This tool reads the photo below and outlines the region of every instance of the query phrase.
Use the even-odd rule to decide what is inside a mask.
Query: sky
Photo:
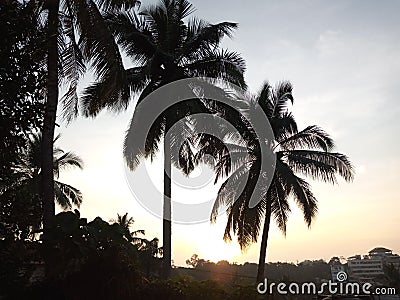
[[[271,229],[266,260],[294,262],[310,259],[329,259],[334,256],[348,257],[355,254],[365,254],[374,247],[384,246],[400,254],[400,197],[397,189],[400,160],[398,156],[400,123],[397,118],[400,110],[397,88],[400,76],[400,1],[380,1],[352,0],[324,1],[318,0],[282,1],[251,1],[234,0],[228,1],[192,0],[197,12],[193,14],[212,23],[230,21],[240,23],[232,40],[224,40],[223,46],[242,54],[247,64],[246,78],[250,91],[256,92],[264,81],[275,83],[281,80],[289,80],[294,86],[294,103],[292,110],[301,129],[309,125],[318,125],[327,131],[336,142],[336,150],[349,156],[355,167],[356,175],[352,184],[341,181],[334,186],[312,181],[312,188],[319,202],[319,212],[310,229],[305,225],[300,210],[292,202],[286,237],[273,225]],[[58,144],[65,150],[71,150],[81,156],[85,163],[84,170],[70,170],[61,175],[61,180],[78,188],[83,192],[84,200],[80,210],[82,215],[90,220],[97,216],[108,220],[126,212],[135,219],[134,229],[145,229],[147,239],[159,237],[162,245],[162,220],[152,215],[138,203],[132,193],[125,176],[122,146],[124,135],[134,110],[133,104],[124,113],[116,114],[105,112],[95,119],[80,118],[68,125],[59,120],[61,127],[57,130],[63,135]],[[243,253],[236,242],[226,243],[222,240],[226,218],[220,215],[216,224],[205,223],[193,225],[172,224],[173,261],[175,265],[185,265],[185,260],[195,253],[202,258],[214,261],[225,259],[238,263],[258,261],[259,244],[254,244]],[[153,175],[154,183],[162,189],[162,158],[158,157],[153,164],[146,160],[139,168],[145,168]],[[196,200],[213,191],[212,187],[205,192],[197,191],[189,197]],[[172,192],[178,197],[186,197],[174,185]],[[151,2],[143,0],[142,6]]]

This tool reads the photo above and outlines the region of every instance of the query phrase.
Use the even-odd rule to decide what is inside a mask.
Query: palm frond
[[[284,149],[292,150],[295,149],[320,149],[324,151],[329,151],[333,149],[335,145],[333,139],[323,130],[317,126],[313,125],[307,127],[303,130],[287,137],[281,138],[283,139],[278,140],[279,145]]]
[[[317,200],[312,192],[309,184],[305,181],[298,177],[296,177],[296,180],[292,186],[292,193],[297,203],[302,210],[305,222],[310,227],[313,219],[316,215],[318,210]]]
[[[277,161],[277,170],[276,168],[277,175],[280,179],[285,185],[286,193],[290,193],[293,197],[298,206],[302,209],[303,214],[306,224],[310,227],[313,219],[317,213],[318,209],[317,204],[317,200],[312,192],[309,184],[304,180],[300,178],[294,174],[290,167],[281,161]]]
[[[79,100],[77,92],[77,88],[78,82],[77,80],[73,80],[72,82],[71,80],[69,87],[67,91],[62,97],[59,102],[62,103],[62,115],[64,120],[68,123],[70,122],[78,115],[79,111]]]
[[[70,199],[67,196],[61,189],[57,183],[55,181],[54,190],[54,194],[56,203],[64,210],[69,210],[73,207],[72,206]]]
[[[266,197],[268,202],[271,207],[271,213],[275,220],[277,224],[279,229],[281,230],[284,235],[286,235],[286,227],[288,218],[288,214],[291,212],[288,201],[288,192],[279,180],[276,178],[272,183],[269,189]]]
[[[170,2],[172,2],[174,5],[173,14],[175,18],[176,21],[181,21],[185,18],[192,14],[195,10],[194,6],[188,1],[186,0],[177,0],[173,1],[164,1],[165,3]]]
[[[216,176],[215,179],[215,184],[221,178],[229,176],[232,172],[234,172],[242,166],[248,165],[252,163],[255,159],[251,156],[247,152],[229,152],[228,154],[221,157],[219,159],[214,167]]]
[[[118,112],[126,109],[128,106],[131,99],[131,92],[135,93],[141,91],[145,88],[148,81],[148,76],[146,75],[146,71],[144,67],[133,67],[122,71],[116,76],[107,78],[103,81],[94,83],[85,89],[81,98],[81,110],[83,115],[87,117],[94,117],[105,108],[111,111]]]
[[[292,113],[290,112],[284,112],[286,113],[282,113],[279,117],[275,117],[270,119],[270,123],[272,127],[276,142],[277,141],[281,141],[289,136],[291,136],[297,133],[298,131],[297,124]]]
[[[72,152],[67,152],[60,156],[61,157],[56,157],[54,160],[54,168],[60,170],[71,167],[77,167],[81,169],[83,169],[84,164],[83,161],[79,156]]]
[[[56,200],[59,205],[63,208],[65,209],[69,209],[74,205],[79,208],[82,202],[82,193],[77,189],[67,184],[57,181],[55,181],[55,190],[57,190]]]
[[[163,49],[169,52],[175,52],[182,47],[183,41],[187,33],[187,26],[183,20],[195,11],[194,7],[189,1],[185,0],[176,0],[174,1],[164,1],[170,3],[164,3],[167,5],[166,8],[167,20],[168,18],[167,31],[168,37],[165,42],[166,47]],[[174,54],[174,61],[176,61],[175,58],[176,56]]]
[[[139,64],[144,65],[151,59],[156,51],[156,45],[149,27],[143,18],[138,18],[133,14],[129,12],[120,12],[116,13],[112,13],[104,15],[108,27],[115,37],[118,43],[126,53],[130,57]]]
[[[202,77],[219,78],[228,81],[228,82],[245,89],[247,87],[242,75],[246,69],[244,59],[237,53],[228,51],[223,49],[221,50],[206,50],[193,62],[186,64],[185,67],[188,71],[188,75],[191,77]]]
[[[216,47],[220,44],[223,36],[232,37],[232,32],[238,27],[238,23],[227,22],[223,22],[216,24],[210,24],[202,19],[193,18],[189,20],[187,27],[188,28],[182,49],[180,51],[180,59],[192,59],[198,57],[200,52],[209,49],[209,46]]]
[[[213,168],[214,168],[216,160],[223,155],[229,153],[229,151],[224,142],[219,139],[213,135],[205,133],[200,133],[192,138],[192,143],[197,150],[194,160],[195,165],[203,163]]]
[[[258,163],[253,163],[249,172],[249,176],[244,184],[244,188],[233,204],[227,212],[228,214],[228,220],[231,216],[232,218],[230,231],[227,223],[224,238],[229,241],[231,230],[236,236],[239,244],[243,252],[251,244],[257,242],[267,207],[267,190],[263,189],[266,183],[264,179],[259,176],[260,166]],[[258,201],[257,205],[251,208],[250,207],[250,202],[254,196]],[[241,180],[246,179],[242,175]]]
[[[188,139],[183,142],[177,151],[172,150],[171,153],[172,153],[171,158],[174,165],[178,168],[183,171],[184,174],[188,176],[194,169],[195,167],[195,155],[191,147],[190,139],[189,141]],[[174,153],[177,153],[177,157],[175,157]],[[174,147],[173,145],[172,148]]]
[[[210,218],[210,222],[215,222],[218,215],[221,207],[225,206],[227,207],[231,207],[236,199],[238,195],[238,193],[244,189],[246,182],[245,178],[249,178],[249,171],[250,167],[246,165],[243,165],[234,172],[232,173],[230,177],[223,182],[217,194],[217,196],[213,206]]]
[[[150,131],[147,127],[150,121],[148,112],[140,111],[139,107],[135,112],[128,129],[126,132],[123,148],[123,155],[129,168],[133,170],[138,166],[141,158],[150,156],[152,160],[159,150],[159,145],[165,129],[165,123],[164,116],[161,115],[151,124]]]
[[[273,92],[273,88],[268,81],[264,82],[257,95],[257,102],[262,108],[266,116],[270,118],[272,117],[274,108],[272,104]]]
[[[306,157],[300,156],[293,154],[289,154],[285,156],[285,157],[289,166],[295,172],[306,176],[314,180],[320,180],[324,182],[328,182],[334,184],[337,182],[336,176],[335,175],[336,171],[334,167],[326,164],[322,162],[311,159]]]
[[[145,230],[136,230],[131,232],[132,237],[136,237],[138,235],[145,235]]]
[[[290,167],[295,168],[302,172],[304,174],[309,175],[313,178],[332,182],[331,177],[335,172],[347,181],[353,181],[354,173],[353,167],[347,156],[340,153],[336,153],[320,151],[306,150],[290,150],[284,152],[288,160]],[[319,175],[323,177],[318,177]]]
[[[112,34],[98,8],[94,2],[90,0],[86,1],[79,1],[75,2],[76,18],[76,26],[80,33],[80,39],[78,43],[82,50],[83,56],[90,61],[96,75],[99,81],[103,81],[116,76],[124,70],[122,58],[117,45]]]
[[[78,102],[77,88],[79,80],[86,70],[85,59],[77,43],[77,39],[75,33],[76,29],[74,23],[72,7],[68,1],[65,1],[65,13],[60,17],[63,30],[61,36],[66,38],[65,46],[61,48],[60,58],[62,62],[62,74],[69,82],[69,87],[67,91],[60,100],[63,106],[63,117],[68,123],[77,116],[79,110],[78,108],[79,100]]]
[[[167,33],[169,28],[168,23],[168,7],[160,5],[153,5],[142,10],[139,14],[143,19],[142,24],[146,24],[145,25],[149,32],[151,32],[152,39],[159,48],[164,50],[168,49],[167,37],[168,37]]]
[[[291,83],[287,81],[281,81],[283,82],[279,82],[273,90],[272,96],[272,102],[273,106],[272,117],[276,117],[286,112],[287,112],[287,107],[289,100],[293,105],[294,99],[292,94],[293,88],[293,87]]]
[[[250,209],[248,206],[249,196],[244,193],[234,203],[227,211],[228,217],[228,221],[225,229],[224,238],[225,241],[229,241],[232,239],[231,232],[236,236],[242,251],[246,250],[248,246],[257,241],[265,211],[266,206],[264,201],[260,202],[256,207]]]
[[[104,11],[118,11],[122,9],[125,10],[134,9],[132,8],[140,7],[141,2],[137,0],[98,0],[97,2],[99,7]]]

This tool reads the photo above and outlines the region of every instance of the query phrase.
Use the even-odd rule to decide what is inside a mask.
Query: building
[[[345,265],[331,265],[331,271],[332,281],[335,282],[339,282],[338,278],[338,274],[342,272],[346,272],[346,270]]]
[[[337,257],[333,257],[329,262],[330,267],[331,271],[332,281],[334,282],[338,282],[338,273],[343,272],[347,273],[347,271],[346,264],[343,264],[340,259],[340,258]]]
[[[369,256],[374,258],[377,259],[382,259],[383,263],[386,264],[392,264],[396,267],[399,267],[400,265],[400,256],[391,252],[393,251],[385,248],[379,247],[373,249],[369,252]]]
[[[373,281],[377,277],[384,274],[383,271],[383,263],[382,259],[370,257],[366,255],[364,256],[356,255],[348,258],[348,267],[350,278],[354,280],[361,281],[367,281],[365,282]]]
[[[391,250],[382,247],[378,247],[369,251],[368,255],[356,255],[348,258],[347,263],[350,279],[362,282],[374,282],[377,277],[382,276],[384,272],[383,268],[385,264],[394,264],[397,268],[400,264],[400,256],[396,254],[393,254]]]

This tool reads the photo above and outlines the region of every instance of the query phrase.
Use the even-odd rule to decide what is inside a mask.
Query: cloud
[[[324,58],[338,55],[338,49],[342,49],[344,45],[342,40],[341,38],[340,31],[330,30],[328,30],[322,33],[321,33],[317,41],[316,46],[319,56],[323,57]]]

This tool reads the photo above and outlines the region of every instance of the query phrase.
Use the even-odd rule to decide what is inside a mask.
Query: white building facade
[[[394,264],[397,268],[400,264],[400,256],[396,254],[393,254],[391,250],[381,247],[372,249],[367,255],[356,255],[348,258],[347,262],[350,279],[362,282],[372,282],[378,277],[384,275],[384,268],[383,270],[385,264]]]

